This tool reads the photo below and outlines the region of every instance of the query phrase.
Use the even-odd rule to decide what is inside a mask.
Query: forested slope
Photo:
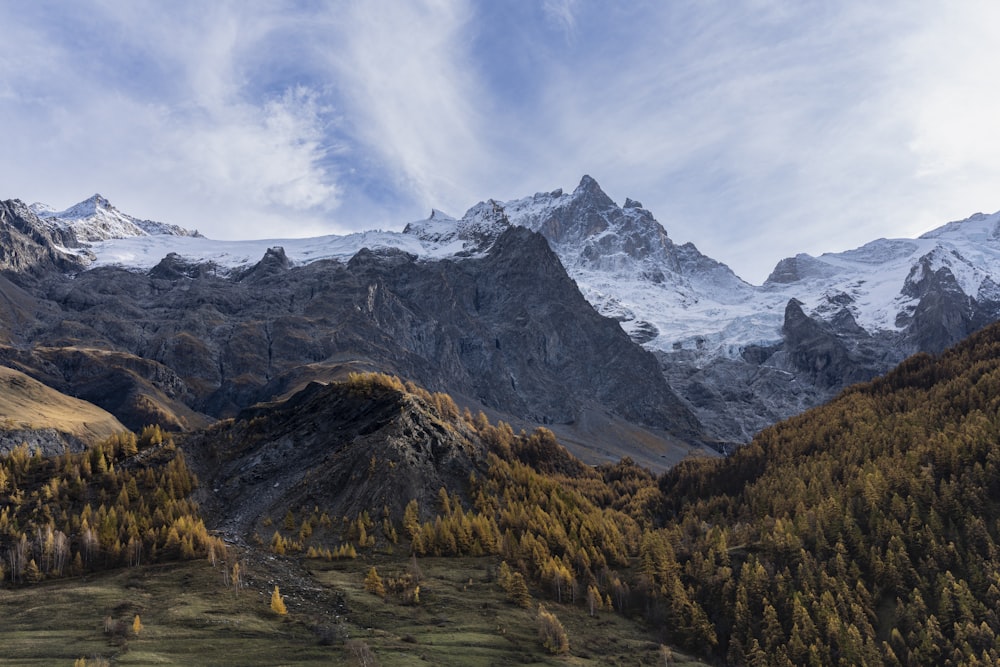
[[[660,479],[666,514],[688,582],[716,628],[729,661],[741,664],[959,664],[994,663],[1000,656],[998,605],[1000,598],[1000,558],[996,547],[1000,533],[1000,327],[989,327],[936,359],[924,354],[914,356],[884,378],[849,389],[831,403],[766,430],[750,444],[726,460],[692,460],[679,465]],[[719,555],[720,561],[704,567],[705,554]]]

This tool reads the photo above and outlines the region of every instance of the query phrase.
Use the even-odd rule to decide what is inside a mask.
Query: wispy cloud
[[[354,3],[336,13],[336,47],[325,54],[352,121],[350,131],[361,149],[378,156],[381,163],[374,167],[424,206],[452,207],[467,206],[471,187],[487,187],[491,165],[490,154],[485,145],[488,135],[488,120],[483,114],[488,91],[480,89],[469,47],[469,25],[473,17],[471,8],[466,2],[437,0],[396,5],[390,13],[376,3]]]
[[[576,27],[576,22],[574,14],[574,7],[577,3],[576,0],[544,0],[542,4],[543,10],[548,19],[558,25],[569,38],[574,35]]]
[[[674,239],[689,240],[758,282],[783,254],[844,249],[882,235],[917,233],[963,212],[959,199],[951,199],[951,208],[930,202],[928,184],[914,178],[915,158],[925,165],[970,165],[979,156],[979,182],[1000,175],[984,158],[995,150],[997,131],[989,126],[990,93],[974,90],[997,76],[983,45],[995,42],[996,21],[975,10],[966,11],[966,19],[984,21],[976,30],[966,30],[959,18],[943,25],[930,5],[891,3],[875,6],[852,2],[824,7],[757,2],[734,7],[731,3],[698,3],[697,11],[674,3],[609,22],[603,10],[577,16],[578,31],[591,39],[588,52],[576,54],[571,68],[552,67],[545,105],[548,122],[539,136],[547,172],[567,177],[567,164],[594,174],[610,192],[641,198],[667,226]],[[969,178],[968,169],[950,171],[956,180],[940,189],[971,194],[956,181]],[[948,42],[962,45],[935,66],[916,57],[935,61]],[[927,224],[914,229],[915,216]],[[932,221],[921,210],[934,210]]]
[[[25,176],[36,179],[44,163],[47,182],[29,184],[28,192],[45,190],[54,181],[63,181],[46,196],[86,196],[85,187],[104,190],[118,183],[120,192],[112,193],[119,202],[142,201],[153,210],[136,209],[139,215],[157,215],[192,224],[206,223],[219,236],[275,234],[276,222],[292,212],[304,212],[303,228],[320,229],[315,217],[338,206],[340,190],[329,157],[336,148],[328,134],[331,111],[316,91],[296,83],[262,94],[248,77],[249,56],[281,21],[279,17],[240,12],[238,6],[181,7],[169,10],[158,3],[105,3],[63,20],[74,27],[59,40],[44,37],[44,16],[9,16],[24,23],[17,32],[28,47],[34,51],[20,67],[14,62],[4,71],[22,96],[0,108],[12,120],[8,126],[24,131],[21,150],[36,165]],[[34,116],[24,113],[32,98],[39,99]],[[81,158],[89,162],[81,175]]]

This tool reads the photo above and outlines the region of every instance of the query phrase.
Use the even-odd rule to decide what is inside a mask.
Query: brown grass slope
[[[8,451],[23,440],[32,440],[29,431],[54,430],[45,439],[50,446],[42,449],[57,449],[46,453],[53,454],[60,450],[63,444],[73,449],[81,449],[84,445],[96,443],[118,432],[127,430],[113,415],[89,402],[65,395],[11,368],[0,367],[0,444],[0,451]]]

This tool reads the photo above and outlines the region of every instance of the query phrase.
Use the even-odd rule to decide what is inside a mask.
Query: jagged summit
[[[45,204],[35,203],[29,207],[34,214],[54,227],[72,232],[78,241],[88,243],[144,236],[166,235],[188,237],[199,237],[200,233],[187,230],[179,226],[147,220],[142,220],[121,212],[106,198],[99,194],[94,195],[60,212]]]
[[[596,180],[592,177],[588,175],[584,175],[577,187],[574,191],[573,195],[579,197],[586,197],[595,205],[602,208],[614,206],[614,202],[602,189]]]
[[[502,204],[511,222],[539,232],[546,237],[587,298],[603,314],[616,318],[634,339],[653,349],[670,348],[688,330],[685,322],[679,330],[675,322],[677,311],[694,307],[745,302],[751,289],[725,265],[703,255],[692,244],[676,245],[670,238],[665,228],[637,201],[628,198],[621,208],[603,191],[597,181],[589,175],[583,177],[574,191],[568,194],[559,189]]]
[[[410,223],[404,228],[403,233],[417,238],[424,242],[443,247],[452,247],[457,256],[467,256],[487,251],[501,234],[509,228],[511,224],[502,205],[492,199],[485,202],[480,202],[468,210],[461,220],[457,220],[433,208],[430,218],[423,221]]]
[[[63,211],[53,211],[46,206],[47,210],[38,214],[41,217],[51,218],[56,217],[65,220],[76,220],[86,218],[97,214],[102,211],[109,214],[121,214],[107,199],[98,193],[96,193],[89,198],[78,203]]]
[[[430,214],[427,220],[444,221],[455,221],[455,218],[437,209],[432,209]]]

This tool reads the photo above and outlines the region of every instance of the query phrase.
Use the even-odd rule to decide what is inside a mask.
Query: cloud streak
[[[16,13],[6,18],[22,22],[21,39],[8,46],[3,73],[20,97],[0,102],[9,126],[25,130],[18,150],[34,168],[18,178],[5,173],[5,180],[40,198],[62,197],[60,204],[74,201],[92,190],[114,189],[114,200],[141,215],[175,219],[207,229],[220,238],[271,232],[291,214],[300,214],[301,233],[322,231],[322,214],[338,207],[340,191],[328,158],[337,149],[327,134],[330,110],[317,92],[296,82],[262,95],[247,77],[248,57],[281,22],[275,16],[244,15],[224,4],[207,9],[190,5],[166,12],[160,3],[106,3],[63,18],[62,41],[44,37],[45,16]],[[27,50],[27,55],[8,61],[7,54]],[[35,114],[25,113],[34,99]],[[25,196],[20,189],[9,196]]]

